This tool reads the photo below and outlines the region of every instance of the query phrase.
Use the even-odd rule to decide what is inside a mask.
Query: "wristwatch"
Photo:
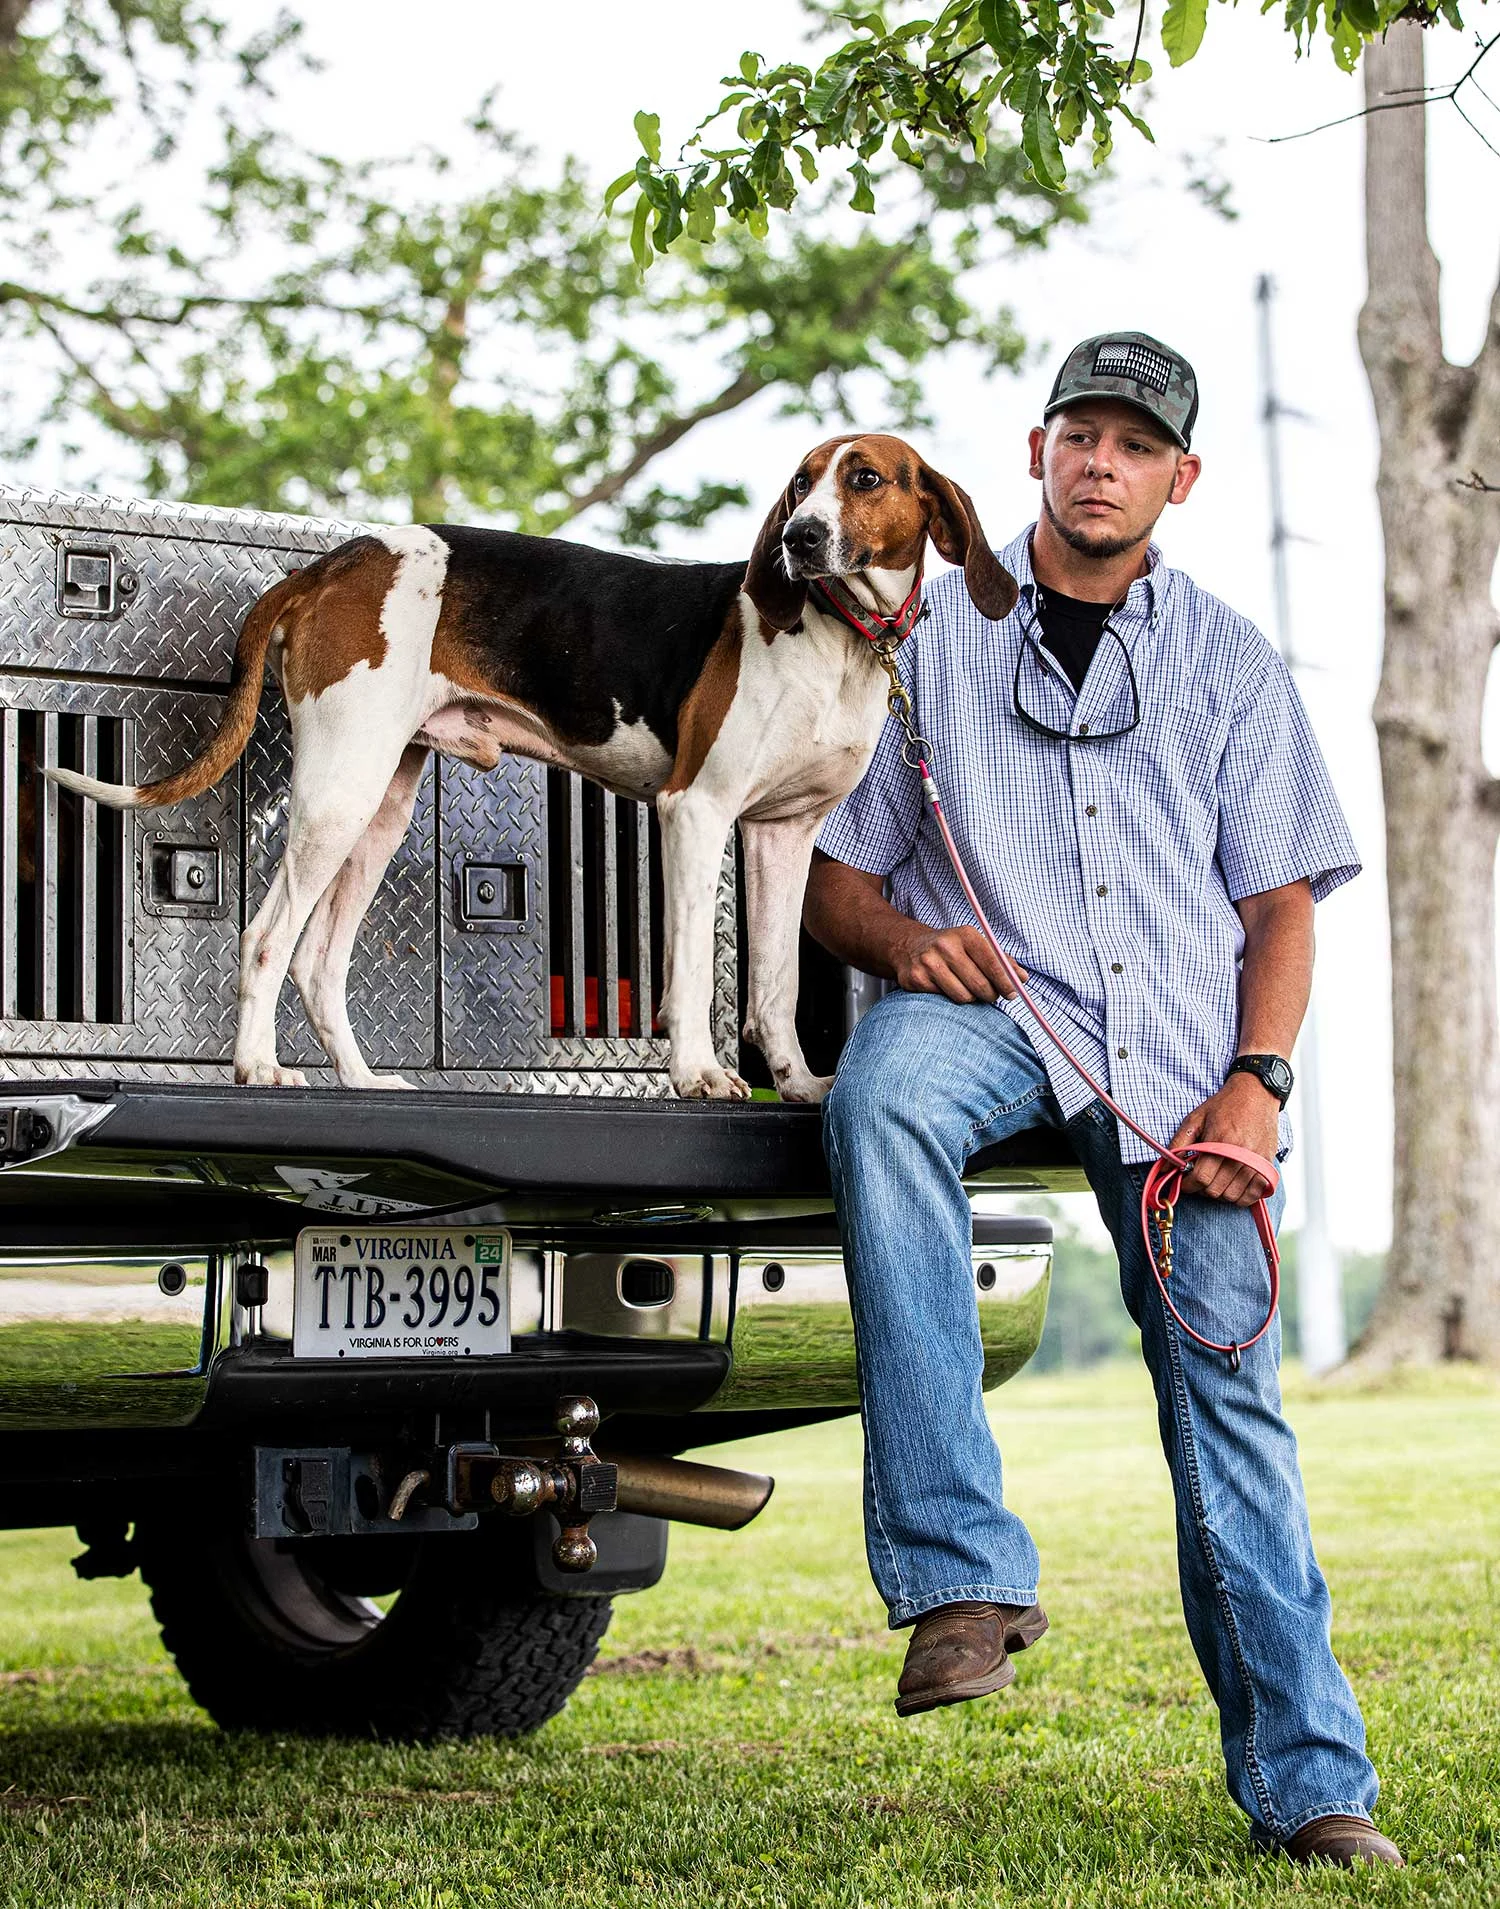
[[[1231,1064],[1228,1073],[1245,1072],[1253,1074],[1284,1108],[1291,1093],[1294,1082],[1293,1070],[1285,1059],[1275,1054],[1241,1054]]]

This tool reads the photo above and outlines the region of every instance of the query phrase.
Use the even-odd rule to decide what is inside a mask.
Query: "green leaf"
[[[857,161],[850,167],[850,176],[855,180],[855,190],[849,202],[852,209],[867,214],[874,214],[876,206],[870,172],[863,162]]]
[[[636,204],[631,233],[631,251],[638,269],[644,273],[651,263],[652,251],[647,229],[652,206],[643,193]]]
[[[660,129],[660,115],[639,110],[634,117],[634,126],[645,154],[652,164],[659,163],[661,154]]]
[[[603,204],[605,213],[609,213],[622,193],[630,186],[636,183],[636,173],[634,167],[611,183],[604,195]]]
[[[797,158],[804,180],[809,183],[814,183],[819,175],[814,154],[802,146],[798,145],[792,148]]]
[[[1331,28],[1331,44],[1335,62],[1344,73],[1352,73],[1357,68],[1365,43],[1364,37],[1348,17],[1342,17]]]
[[[704,187],[697,187],[687,196],[688,214],[686,229],[689,237],[704,244],[713,239],[716,223],[716,209],[711,191]]]
[[[749,84],[754,85],[758,79],[762,62],[759,53],[747,51],[741,55],[738,65],[739,74]]]
[[[1146,122],[1121,101],[1116,108],[1123,118],[1149,143],[1155,144],[1154,135]]]
[[[1066,169],[1057,132],[1045,96],[1039,96],[1023,119],[1023,148],[1034,175],[1040,184],[1053,191],[1062,191],[1066,182]]]
[[[847,94],[857,76],[853,68],[841,69],[830,64],[822,70],[813,86],[806,92],[805,105],[808,118],[814,122],[827,121]]]
[[[1199,51],[1206,28],[1209,0],[1168,0],[1161,22],[1161,39],[1172,66],[1178,67],[1190,60]]]
[[[980,0],[977,16],[980,33],[988,45],[1004,60],[1009,58],[1023,36],[1024,29],[1019,10],[1012,0]]]
[[[750,176],[763,196],[769,193],[782,170],[783,163],[781,142],[769,134],[761,140],[752,153],[749,164]]]

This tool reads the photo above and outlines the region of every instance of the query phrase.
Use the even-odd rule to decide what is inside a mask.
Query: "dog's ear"
[[[947,477],[923,465],[918,480],[930,500],[928,534],[944,559],[963,568],[967,590],[976,608],[988,620],[997,621],[1009,614],[1018,599],[1017,583],[997,560],[978,520],[973,502],[964,490]]]
[[[788,485],[766,519],[757,538],[742,586],[763,621],[777,631],[789,631],[797,627],[803,615],[807,593],[807,584],[788,578],[781,539],[784,528],[795,505]]]

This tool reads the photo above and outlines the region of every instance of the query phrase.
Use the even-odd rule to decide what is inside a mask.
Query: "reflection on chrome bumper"
[[[211,1251],[148,1254],[53,1253],[0,1257],[0,1429],[61,1429],[168,1426],[189,1423],[205,1398],[207,1359],[216,1345],[221,1256]]]
[[[732,1369],[726,1383],[703,1410],[758,1410],[858,1405],[858,1389],[853,1327],[842,1258],[832,1252],[740,1258],[731,1337]],[[975,1246],[973,1259],[981,1334],[985,1350],[984,1382],[987,1390],[1014,1376],[1037,1349],[1044,1323],[1051,1265],[1051,1247],[1029,1244],[1022,1246]]]

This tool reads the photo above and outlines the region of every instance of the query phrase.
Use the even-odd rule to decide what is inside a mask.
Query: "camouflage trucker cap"
[[[1182,448],[1188,449],[1199,403],[1195,371],[1184,357],[1148,334],[1129,332],[1100,335],[1081,342],[1070,352],[1058,374],[1044,413],[1044,421],[1071,403],[1088,398],[1109,398],[1131,403],[1154,417]]]

